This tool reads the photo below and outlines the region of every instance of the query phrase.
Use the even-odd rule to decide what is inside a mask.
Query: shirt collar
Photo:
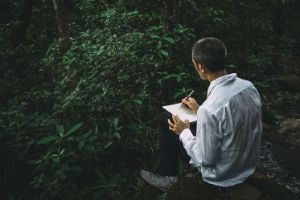
[[[210,83],[209,88],[208,86],[207,96],[211,95],[210,94],[216,86],[221,84],[223,85],[236,79],[237,75],[236,73],[234,73],[230,74],[224,75],[214,80]]]

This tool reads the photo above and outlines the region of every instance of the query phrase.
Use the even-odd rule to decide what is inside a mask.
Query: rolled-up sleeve
[[[187,153],[191,158],[193,163],[198,166],[205,166],[207,167],[214,166],[217,160],[219,154],[221,143],[221,139],[219,131],[218,121],[215,116],[206,109],[201,108],[198,112],[197,123],[197,129],[196,136],[193,136],[190,129],[186,129],[181,133],[179,138],[182,142],[185,149],[186,149]]]

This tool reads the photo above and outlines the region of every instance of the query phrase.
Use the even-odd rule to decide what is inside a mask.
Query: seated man
[[[200,171],[205,184],[223,188],[233,186],[244,182],[250,175],[254,173],[256,166],[256,159],[259,151],[262,131],[261,106],[261,100],[258,92],[251,82],[238,78],[236,74],[227,74],[225,66],[225,60],[227,51],[223,42],[215,38],[203,38],[195,43],[192,49],[192,59],[195,69],[202,80],[208,80],[210,83],[207,93],[207,98],[200,107],[194,98],[183,99],[182,102],[195,112],[197,113],[197,124],[196,129],[187,121],[181,121],[178,117],[166,113],[162,115],[160,126],[160,137],[159,168],[157,174],[141,170],[140,175],[145,181],[154,187],[163,191],[167,191],[177,180],[177,162],[178,150],[183,146],[190,159],[190,163]]]

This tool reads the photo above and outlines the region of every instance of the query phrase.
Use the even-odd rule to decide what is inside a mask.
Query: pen
[[[190,93],[185,99],[186,101],[190,96],[191,98],[191,96],[194,92],[194,91],[193,89]]]
[[[189,95],[184,98],[186,101],[190,96],[191,98],[191,96],[194,92],[194,90],[192,90]],[[181,107],[184,105],[182,102]]]

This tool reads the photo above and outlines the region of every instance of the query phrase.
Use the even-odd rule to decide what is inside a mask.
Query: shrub
[[[174,100],[174,94],[185,91],[182,84],[190,79],[189,72],[193,67],[183,68],[184,60],[176,57],[190,52],[190,42],[193,35],[190,30],[179,25],[170,31],[158,16],[142,14],[136,11],[130,12],[119,12],[114,8],[101,13],[99,27],[79,32],[77,36],[72,38],[72,45],[70,49],[63,57],[59,57],[58,42],[52,43],[40,67],[39,72],[50,81],[41,83],[10,103],[15,106],[19,102],[24,102],[16,107],[10,106],[7,112],[1,112],[5,122],[3,128],[7,133],[6,139],[9,145],[14,143],[15,148],[14,152],[20,154],[20,159],[26,162],[32,177],[31,184],[38,197],[44,199],[56,197],[65,198],[75,198],[92,193],[91,198],[121,198],[121,192],[133,195],[137,189],[135,177],[131,176],[127,173],[138,167],[133,165],[143,165],[145,154],[152,155],[156,146],[156,135],[152,134],[155,127],[156,116],[160,111],[163,104]],[[129,180],[133,181],[124,188],[124,183]],[[173,49],[178,49],[178,55],[173,54]],[[5,149],[7,153],[11,146]]]

